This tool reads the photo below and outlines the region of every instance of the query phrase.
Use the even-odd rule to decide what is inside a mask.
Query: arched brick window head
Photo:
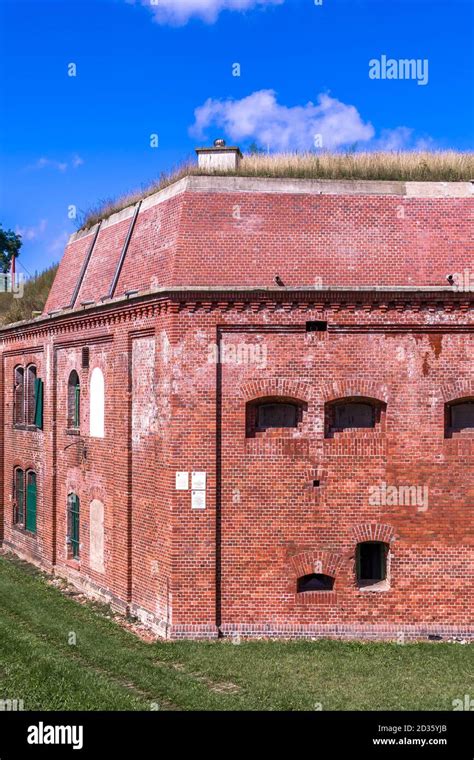
[[[297,592],[302,593],[310,591],[328,591],[333,590],[334,582],[334,577],[325,574],[321,574],[310,574],[297,578]]]
[[[90,436],[93,437],[103,438],[105,434],[105,423],[104,419],[105,415],[104,409],[105,405],[105,390],[104,377],[100,368],[96,367],[92,372],[90,382]]]
[[[272,397],[258,399],[248,402],[246,410],[246,433],[247,437],[253,437],[256,432],[263,432],[269,429],[281,429],[296,428],[302,420],[304,404],[296,399]]]
[[[453,401],[447,404],[445,410],[445,437],[450,437],[454,433],[458,433],[468,429],[474,433],[474,399],[468,398]]]
[[[69,374],[68,387],[67,410],[67,427],[72,430],[79,430],[80,424],[80,383],[78,373],[74,370]]]
[[[334,433],[342,432],[346,430],[369,429],[376,429],[380,424],[385,411],[385,403],[375,399],[357,398],[352,398],[338,399],[326,404],[325,425],[326,433],[326,437],[333,437]]]

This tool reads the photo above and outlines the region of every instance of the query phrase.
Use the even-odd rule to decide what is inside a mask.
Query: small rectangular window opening
[[[327,331],[327,325],[328,325],[327,321],[318,320],[314,321],[306,321],[306,332],[320,332]]]
[[[319,573],[317,574],[310,574],[297,578],[297,593],[302,593],[310,591],[332,591],[334,586],[334,577],[324,574]]]
[[[82,368],[84,369],[88,369],[89,367],[89,358],[90,354],[89,347],[83,347],[82,350]]]

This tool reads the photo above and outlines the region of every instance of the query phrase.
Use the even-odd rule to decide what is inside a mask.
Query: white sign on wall
[[[191,486],[193,490],[206,490],[206,472],[199,472],[193,471],[192,474],[192,486]]]
[[[203,490],[192,490],[192,509],[205,509],[206,505],[206,492]]]
[[[182,471],[180,472],[176,472],[176,490],[189,490],[189,473]]]

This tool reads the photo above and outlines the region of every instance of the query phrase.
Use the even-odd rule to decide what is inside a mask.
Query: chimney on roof
[[[239,147],[233,146],[227,146],[225,140],[221,139],[216,139],[212,147],[206,148],[196,148],[196,152],[198,156],[198,167],[204,171],[210,173],[214,172],[237,171],[242,157],[242,154]]]

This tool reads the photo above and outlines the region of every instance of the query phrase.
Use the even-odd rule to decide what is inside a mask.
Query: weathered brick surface
[[[444,438],[444,397],[441,388],[449,383],[472,396],[472,336],[448,334],[434,342],[432,335],[418,335],[412,319],[419,324],[472,323],[472,317],[426,313],[366,312],[327,314],[330,329],[324,339],[314,343],[313,335],[305,333],[300,313],[272,314],[270,322],[283,330],[262,334],[255,323],[263,319],[247,313],[214,316],[216,323],[228,325],[234,342],[266,342],[268,351],[268,367],[223,365],[221,385],[220,520],[221,622],[227,633],[245,624],[248,632],[290,632],[325,624],[334,633],[337,626],[387,625],[393,634],[409,625],[456,626],[466,630],[471,623],[473,581],[472,524],[474,435],[455,442]],[[215,386],[215,368],[206,366],[200,347],[206,329],[209,342],[215,338],[215,329],[208,326],[212,315],[198,313],[182,318],[185,366],[181,372],[181,395],[192,401],[192,418],[202,420],[198,466],[214,473],[214,430],[207,431],[208,404]],[[282,431],[280,439],[266,433],[257,441],[245,438],[245,399],[277,395],[279,389],[282,396],[294,395],[308,404],[301,426],[295,431]],[[324,439],[324,402],[345,395],[368,395],[387,402],[386,431],[351,431]],[[390,591],[372,592],[358,590],[355,581],[355,547],[359,536],[390,542]],[[414,506],[370,506],[369,487],[384,482],[390,485],[428,485],[428,506],[424,512]],[[307,556],[331,558],[322,567],[337,568],[334,593],[296,595],[296,564],[308,569]],[[205,517],[191,513],[185,493],[178,497],[189,509],[180,512],[189,523],[181,547],[183,557],[193,552],[196,567],[200,567],[199,588],[205,587],[204,564],[209,553],[204,538]],[[203,622],[212,611],[213,597],[208,594],[210,608],[207,612],[185,573],[174,610],[175,623],[185,625],[191,608],[193,620]],[[179,461],[189,446],[189,413],[175,419],[175,438],[183,442]],[[371,326],[395,323],[400,331],[396,336],[374,335]],[[343,334],[345,324],[366,325],[362,334]],[[299,333],[285,333],[284,325],[297,322],[302,326]],[[189,377],[200,378],[191,396]],[[214,525],[209,525],[208,541],[214,543]],[[214,586],[214,568],[209,569],[209,586]],[[315,477],[321,480],[318,489],[311,485]],[[313,605],[324,603],[316,616]],[[339,324],[340,333],[330,331]]]
[[[223,289],[218,293],[165,293],[108,304],[2,331],[2,520],[4,544],[34,562],[70,578],[81,587],[139,615],[161,633],[175,638],[226,635],[322,636],[381,638],[472,635],[474,463],[474,430],[445,437],[445,404],[459,398],[474,398],[473,348],[474,300],[472,293],[376,293],[311,291],[246,294]],[[164,285],[263,285],[277,270],[288,285],[307,285],[322,272],[325,284],[440,284],[448,270],[461,271],[473,264],[468,252],[467,199],[409,199],[405,226],[394,219],[395,198],[242,195],[240,228],[228,213],[233,194],[181,195],[144,211],[132,238],[118,290]],[[12,427],[13,369],[33,361],[45,383],[44,431],[18,430]],[[111,278],[131,217],[101,230],[81,296],[100,297]],[[340,397],[378,399],[383,409],[377,428],[324,435],[327,404]],[[296,398],[304,408],[297,428],[246,434],[246,404],[262,397]],[[35,537],[12,525],[12,481],[14,465],[36,468],[38,483],[38,529]],[[389,585],[384,591],[359,590],[355,577],[355,547],[360,540],[381,540],[389,545]],[[88,385],[94,367],[102,368],[106,386],[105,439],[90,438]],[[86,235],[68,247],[47,307],[64,303],[85,250]],[[89,554],[90,502],[99,499],[105,506],[104,573],[91,568]],[[427,488],[427,504],[371,504],[371,488],[381,484]],[[80,495],[81,554],[78,562],[67,557],[66,506],[70,490]],[[216,364],[209,360],[212,345],[221,339],[225,345],[258,346],[260,361]],[[176,471],[207,473],[206,509],[191,509],[191,492],[175,490]],[[81,381],[81,435],[67,431],[67,379],[74,368]],[[335,577],[334,591],[296,593],[296,580],[315,569]],[[307,320],[326,320],[327,332],[306,332]],[[82,346],[90,347],[90,369],[81,368]]]
[[[70,305],[79,276],[80,272],[88,253],[93,235],[94,229],[90,233],[81,237],[73,243],[67,245],[59,267],[58,276],[56,277],[49,294],[45,308],[45,313],[58,309],[66,308]]]
[[[92,256],[77,297],[77,304],[90,300],[96,300],[108,295],[109,291],[120,256],[130,222],[130,218],[118,223],[101,229],[97,238]]]
[[[244,193],[220,194],[210,198],[207,194],[190,194],[183,210],[182,232],[176,260],[176,285],[214,284],[231,285],[240,282],[244,271],[246,285],[271,285],[277,273],[286,286],[341,285],[445,285],[447,273],[462,271],[474,254],[472,243],[472,201],[468,199],[433,199],[362,196],[353,197],[324,195],[274,195]]]
[[[140,210],[116,291],[117,296],[131,289],[149,290],[160,286],[225,285],[271,286],[277,273],[287,286],[388,285],[446,285],[446,275],[468,267],[474,255],[472,235],[472,201],[468,198],[425,198],[392,196],[229,192],[206,193],[187,190],[181,194]],[[78,300],[98,300],[107,294],[132,213],[131,209],[100,231]],[[84,256],[93,235],[93,230],[68,245],[46,307],[46,312],[67,305]]]

